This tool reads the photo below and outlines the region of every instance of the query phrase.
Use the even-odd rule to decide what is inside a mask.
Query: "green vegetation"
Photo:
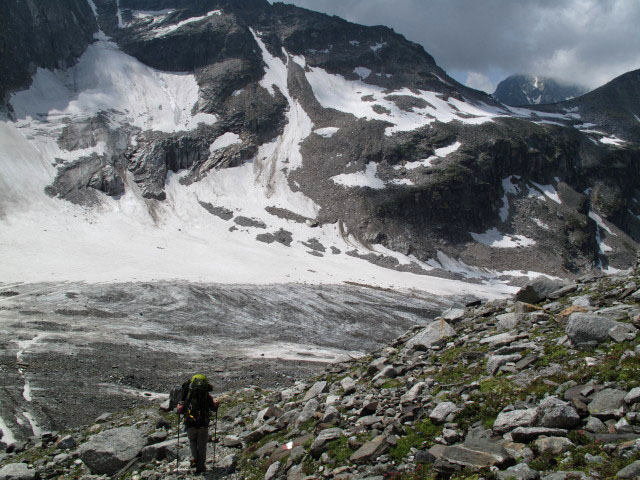
[[[434,444],[434,439],[442,433],[442,427],[434,424],[428,419],[416,423],[413,427],[406,427],[406,435],[398,439],[397,445],[390,450],[391,456],[397,460],[401,460],[407,456],[412,447],[420,449],[428,448]]]

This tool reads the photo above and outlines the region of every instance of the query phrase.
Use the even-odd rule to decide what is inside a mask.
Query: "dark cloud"
[[[625,72],[640,68],[640,0],[352,0],[286,0],[295,5],[340,16],[350,21],[370,25],[384,24],[423,46],[446,71],[459,80],[477,88],[491,89],[495,83],[510,74],[519,72],[545,75],[594,88]]]

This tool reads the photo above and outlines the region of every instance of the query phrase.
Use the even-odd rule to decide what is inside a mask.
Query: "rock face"
[[[103,474],[112,475],[117,472],[139,453],[146,444],[146,440],[144,436],[143,432],[133,427],[123,427],[104,431],[91,437],[88,441],[80,446],[78,452],[81,459],[94,474]]]

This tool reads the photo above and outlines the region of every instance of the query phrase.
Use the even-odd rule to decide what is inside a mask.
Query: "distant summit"
[[[493,96],[497,100],[502,103],[510,106],[533,105],[555,103],[567,100],[585,94],[588,90],[580,86],[561,83],[551,78],[529,75],[520,74],[510,76],[498,84]]]

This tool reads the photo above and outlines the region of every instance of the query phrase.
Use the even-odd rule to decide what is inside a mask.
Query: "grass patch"
[[[406,435],[398,439],[397,445],[390,450],[390,455],[395,459],[399,461],[406,457],[412,447],[423,449],[430,447],[434,443],[433,440],[442,433],[442,426],[435,425],[428,418],[411,427],[406,427]]]
[[[330,456],[338,463],[342,463],[347,461],[354,452],[349,446],[347,437],[340,437],[340,438],[330,442],[327,445],[327,451]]]

